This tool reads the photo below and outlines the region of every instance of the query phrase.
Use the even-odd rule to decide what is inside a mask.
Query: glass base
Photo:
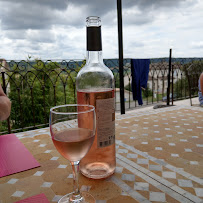
[[[70,193],[62,197],[58,202],[59,203],[95,203],[96,201],[94,197],[90,194],[87,192],[83,192],[79,193],[82,195],[80,196],[79,194],[77,200],[75,197],[74,199],[72,198],[73,194],[74,193]]]
[[[103,179],[108,177],[112,175],[115,171],[115,167],[110,167],[109,164],[107,164],[103,162],[93,162],[95,163],[91,163],[84,166],[80,166],[80,170],[83,175],[89,178],[96,179]]]

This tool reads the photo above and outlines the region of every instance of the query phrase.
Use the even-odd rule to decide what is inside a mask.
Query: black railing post
[[[171,63],[172,49],[170,49],[169,60],[169,66],[168,77],[168,81],[167,96],[167,105],[171,104],[170,103],[170,83],[171,69]]]
[[[5,77],[5,73],[3,70],[2,75],[3,87],[2,87],[4,91],[5,95],[6,93],[6,86]],[[8,133],[11,134],[10,120],[10,117],[8,117],[7,122],[8,129]]]
[[[121,110],[121,114],[125,114],[125,110],[124,93],[124,85],[123,64],[123,44],[122,27],[122,0],[117,0],[117,10],[118,26],[118,36],[119,52],[119,68],[120,84],[120,98]]]
[[[174,98],[174,87],[173,82],[174,84],[173,76],[174,78],[174,73],[173,64],[172,67],[172,104],[173,106]],[[181,92],[181,94],[182,94],[182,93]]]

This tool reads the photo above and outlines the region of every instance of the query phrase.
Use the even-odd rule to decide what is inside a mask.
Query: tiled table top
[[[203,120],[203,108],[197,107],[188,107],[184,106],[180,107],[176,106],[154,110],[137,112],[116,116],[116,133],[117,165],[115,174],[106,180],[92,180],[80,175],[80,182],[81,190],[89,191],[96,199],[97,203],[150,202],[169,202],[173,203],[178,202],[203,202]],[[70,165],[68,161],[61,157],[54,147],[49,134],[49,128],[32,131],[22,133],[16,135],[40,163],[41,167],[33,169],[20,173],[0,178],[0,203],[8,203],[17,201],[37,194],[44,193],[50,202],[56,202],[63,195],[72,191],[72,173]]]

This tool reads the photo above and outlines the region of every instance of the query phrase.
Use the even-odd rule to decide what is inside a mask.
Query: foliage
[[[203,71],[203,60],[198,60],[188,63],[184,64],[181,68],[182,74],[183,72],[184,77],[176,81],[176,82],[174,85],[174,91],[176,94],[177,98],[180,98],[189,96],[189,89],[192,90],[192,95],[196,95],[197,97],[198,91],[198,80],[200,75]],[[188,78],[190,81],[190,85],[189,87]]]
[[[147,86],[148,87],[144,90],[142,90],[142,94],[143,98],[146,98],[152,96],[153,94],[152,90]]]
[[[12,103],[11,116],[10,114],[11,128],[13,129],[24,128],[32,126],[35,124],[35,126],[48,123],[49,116],[49,112],[50,108],[57,105],[61,105],[69,103],[75,103],[76,101],[75,82],[77,73],[84,65],[85,61],[84,60],[81,66],[77,65],[74,71],[65,64],[60,64],[56,62],[52,62],[50,61],[46,63],[40,60],[36,60],[35,62],[28,61],[23,64],[16,64],[12,67],[12,71],[7,72],[9,78],[7,82],[10,86],[8,93],[8,95]],[[4,126],[0,127],[0,131],[4,130]]]

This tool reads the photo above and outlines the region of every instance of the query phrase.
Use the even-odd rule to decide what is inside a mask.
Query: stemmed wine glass
[[[95,110],[94,106],[88,105],[71,104],[69,105],[63,105],[54,107],[50,109],[50,117],[49,121],[50,131],[52,138],[53,143],[60,154],[65,158],[70,161],[72,167],[73,173],[73,192],[62,197],[59,201],[59,203],[83,203],[90,202],[88,203],[95,202],[94,197],[88,193],[79,191],[78,179],[79,171],[79,163],[82,158],[86,155],[90,148],[94,140],[95,135],[96,121],[95,114]]]

